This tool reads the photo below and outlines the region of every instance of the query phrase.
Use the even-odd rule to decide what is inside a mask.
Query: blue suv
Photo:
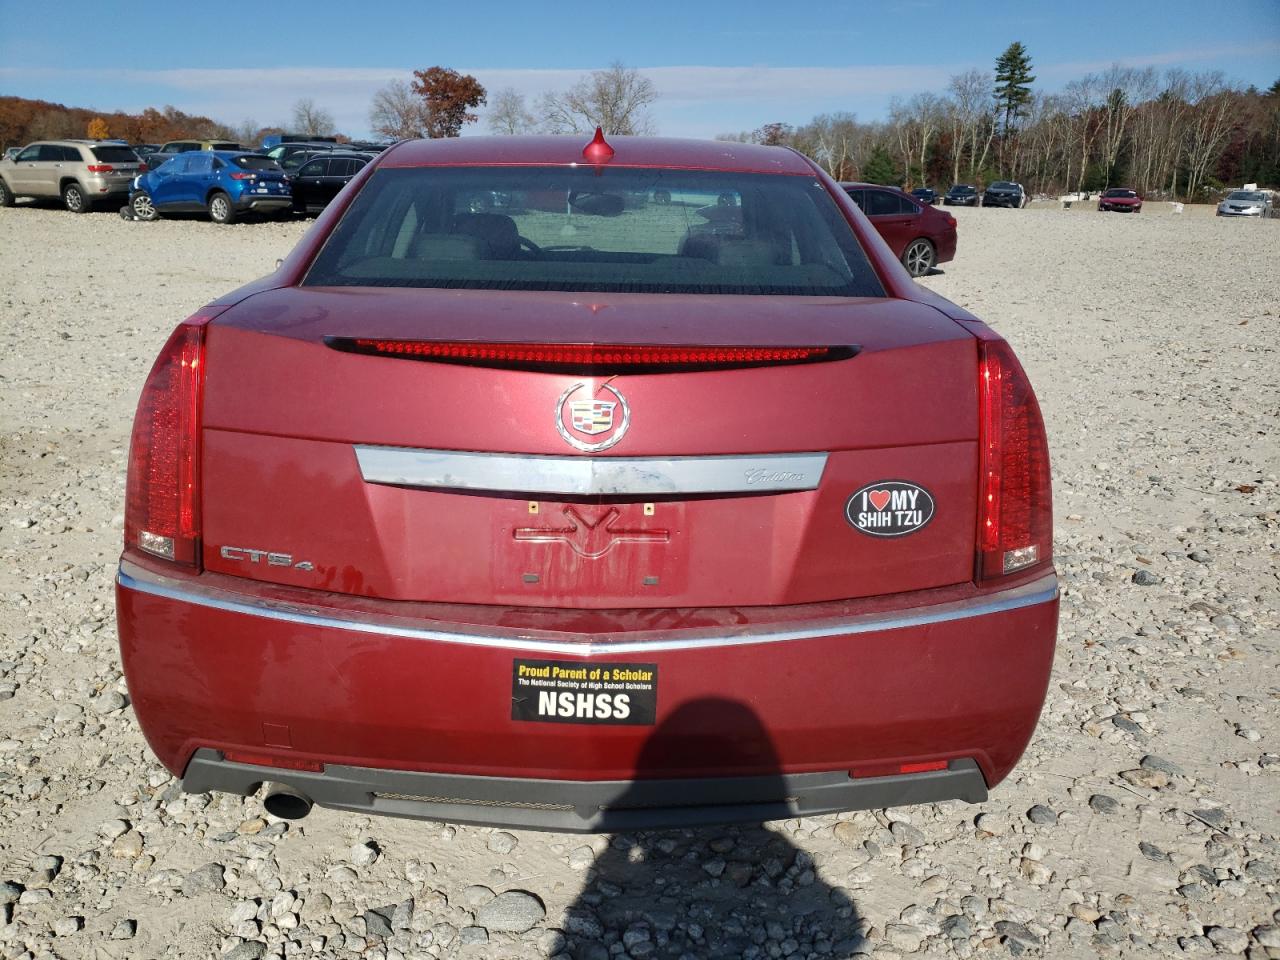
[[[156,220],[161,213],[207,211],[212,221],[222,224],[233,223],[240,214],[248,212],[270,212],[291,209],[293,203],[289,178],[277,162],[268,157],[241,151],[190,151],[173,157],[155,169],[135,178],[127,212],[139,220]]]

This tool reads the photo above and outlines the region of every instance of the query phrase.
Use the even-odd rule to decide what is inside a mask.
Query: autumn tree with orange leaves
[[[436,66],[423,70],[414,71],[412,89],[424,102],[423,118],[426,135],[430,138],[459,137],[463,125],[476,122],[479,116],[469,111],[486,103],[486,90],[474,76],[461,74],[451,69]]]
[[[102,117],[95,117],[87,124],[87,138],[94,140],[102,140],[109,138],[109,128],[107,123]]]

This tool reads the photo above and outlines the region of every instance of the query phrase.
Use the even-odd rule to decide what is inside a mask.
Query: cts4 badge
[[[929,523],[935,513],[935,503],[931,494],[922,487],[910,482],[890,480],[867,485],[855,492],[846,503],[846,520],[858,531],[875,537],[899,537],[916,532]]]
[[[558,399],[556,413],[556,427],[563,439],[576,449],[586,452],[594,452],[610,448],[620,441],[628,429],[630,422],[630,410],[626,398],[608,382],[601,384],[593,390],[590,382],[573,383]],[[601,439],[591,441],[584,439],[597,437]]]

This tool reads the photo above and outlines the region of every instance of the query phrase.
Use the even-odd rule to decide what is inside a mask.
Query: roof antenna
[[[601,126],[597,126],[594,137],[583,150],[583,157],[589,162],[595,164],[607,163],[615,154],[614,148],[606,142]]]

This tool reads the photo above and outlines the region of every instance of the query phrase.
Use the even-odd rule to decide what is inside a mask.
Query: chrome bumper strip
[[[354,449],[365,482],[437,489],[469,490],[538,495],[584,496],[607,495],[647,496],[800,491],[818,488],[827,459],[827,453],[813,453],[643,458],[523,455],[359,445]]]
[[[459,624],[424,625],[424,621],[390,615],[351,612],[340,615],[326,608],[295,603],[251,598],[212,586],[161,576],[123,560],[116,581],[125,589],[201,607],[299,625],[422,640],[581,656],[656,652],[805,640],[915,627],[990,615],[1050,602],[1058,598],[1057,574],[1051,573],[1027,584],[994,594],[905,610],[738,628],[698,628],[591,635],[589,639],[566,639],[564,634],[547,631],[473,627]]]

